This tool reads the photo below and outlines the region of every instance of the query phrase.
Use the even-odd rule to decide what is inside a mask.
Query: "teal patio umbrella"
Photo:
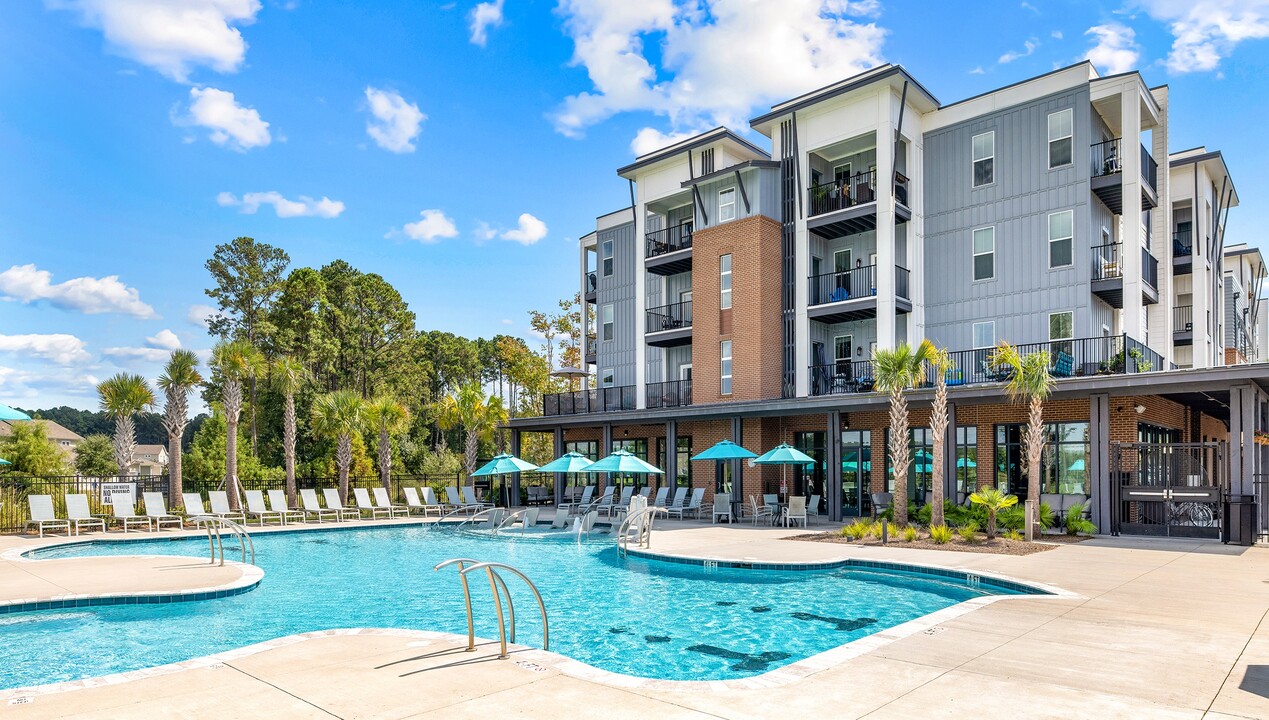
[[[584,455],[575,451],[571,451],[548,463],[538,468],[537,471],[541,473],[579,473],[590,472],[589,468],[595,463]]]
[[[626,450],[618,450],[610,455],[592,464],[586,468],[585,472],[600,473],[665,474],[662,470],[642,460]]]
[[[7,405],[0,403],[0,421],[9,421],[13,420],[20,421],[30,421],[32,417]]]
[[[471,473],[471,477],[481,476],[504,475],[514,473],[537,470],[538,466],[511,455],[503,453],[496,456],[485,465]],[[509,498],[505,498],[509,507]],[[506,487],[503,483],[504,492]]]
[[[722,440],[704,451],[692,457],[691,461],[716,461],[716,472],[721,472],[721,465],[722,461],[757,459],[758,455],[729,440]]]
[[[957,468],[976,468],[976,464],[974,460],[964,457],[958,459],[956,464]]]
[[[11,462],[6,460],[7,459],[0,458],[0,465],[9,465],[13,464]]]
[[[754,464],[775,465],[782,466],[781,484],[782,488],[787,488],[786,467],[790,465],[814,466],[816,460],[786,443],[783,443],[753,460]]]

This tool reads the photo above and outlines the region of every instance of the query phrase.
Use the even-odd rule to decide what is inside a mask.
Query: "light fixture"
[[[1140,414],[1144,413],[1146,409],[1144,405],[1140,404],[1136,404],[1133,409],[1136,413]]]

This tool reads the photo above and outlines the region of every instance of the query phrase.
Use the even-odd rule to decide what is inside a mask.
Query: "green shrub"
[[[903,530],[902,539],[906,542],[912,542],[916,540],[918,536],[917,530],[913,527],[908,527]]]
[[[966,542],[972,544],[977,542],[978,537],[979,527],[976,522],[970,522],[961,526],[957,531],[961,538]]]
[[[1022,541],[1026,538],[1018,529],[1008,529],[1002,535],[1005,539],[1013,541]]]
[[[1097,527],[1089,520],[1082,516],[1088,503],[1082,503],[1068,509],[1065,520],[1065,528],[1068,535],[1093,535],[1097,533]]]
[[[953,534],[952,529],[945,525],[930,526],[930,539],[937,544],[945,544],[951,541]]]
[[[862,520],[843,526],[841,531],[842,535],[852,540],[861,540],[870,534],[872,527],[872,523],[867,520]]]
[[[887,531],[884,523],[878,522],[872,525],[870,529],[872,536],[876,539],[880,540]]]

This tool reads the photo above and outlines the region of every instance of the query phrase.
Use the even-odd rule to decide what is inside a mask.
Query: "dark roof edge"
[[[634,162],[616,170],[619,176],[660,161],[682,152],[687,152],[709,143],[728,138],[765,158],[770,158],[769,153],[743,138],[724,126],[720,126],[713,129],[636,158]]]
[[[738,171],[750,168],[779,168],[781,162],[772,160],[750,160],[727,167],[708,174],[704,175],[682,182],[680,187],[687,188],[702,183],[707,182],[732,173]]]

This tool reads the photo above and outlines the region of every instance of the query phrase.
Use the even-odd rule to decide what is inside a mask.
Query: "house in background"
[[[78,434],[51,420],[37,419],[30,421],[0,421],[0,437],[8,437],[12,435],[12,427],[20,422],[35,422],[43,425],[48,438],[55,443],[64,455],[67,463],[73,465],[76,455],[76,447],[84,438]]]
[[[137,445],[134,454],[134,463],[130,473],[144,476],[161,475],[165,473],[168,462],[168,455],[165,445]]]

